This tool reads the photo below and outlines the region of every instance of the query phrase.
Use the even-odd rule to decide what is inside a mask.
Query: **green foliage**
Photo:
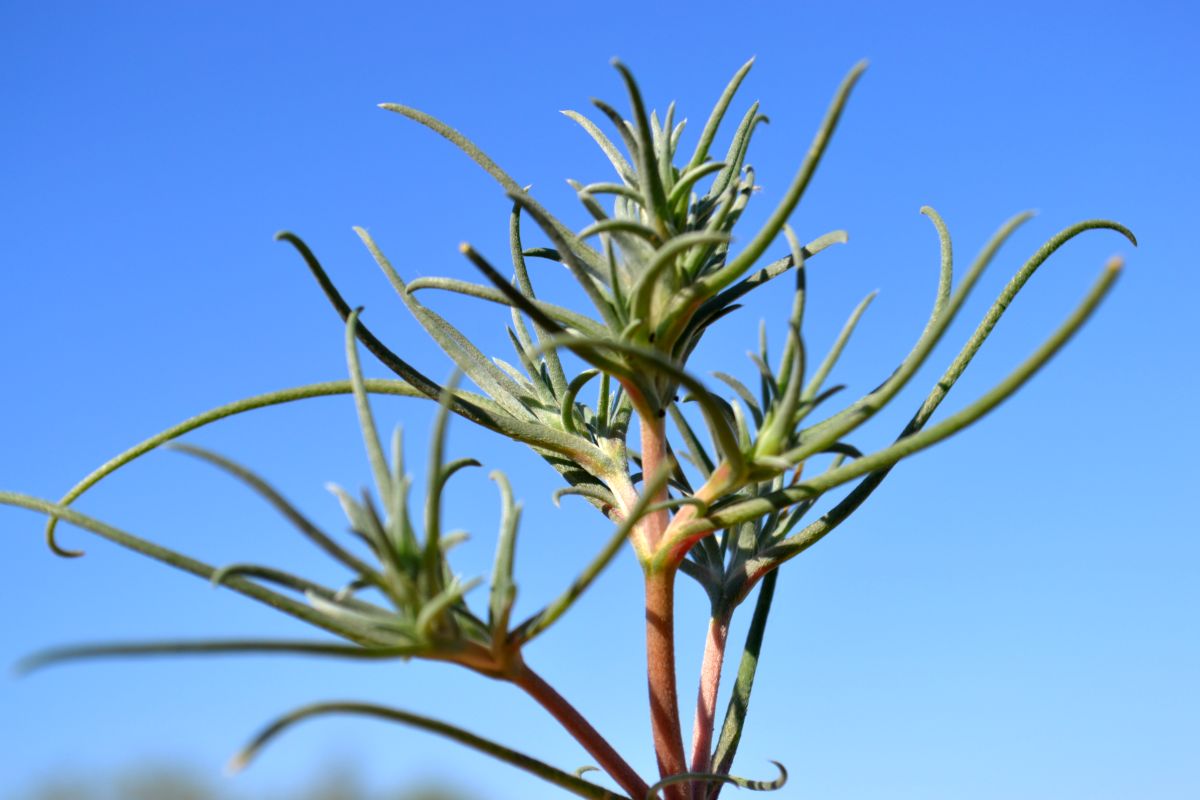
[[[751,781],[728,774],[740,739],[779,566],[846,521],[899,461],[971,425],[1024,385],[1082,326],[1111,287],[1122,263],[1115,258],[1061,326],[1019,366],[978,398],[935,423],[932,416],[1027,281],[1054,252],[1085,230],[1110,229],[1137,243],[1120,223],[1096,219],[1066,227],[1035,252],[1008,283],[891,445],[863,453],[847,439],[902,392],[944,338],[985,269],[1029,214],[1020,214],[999,227],[956,283],[951,235],[938,213],[925,207],[938,241],[938,277],[929,318],[907,355],[874,389],[833,411],[826,411],[842,388],[829,382],[872,296],[857,305],[826,355],[810,365],[803,337],[806,262],[848,237],[838,230],[803,243],[788,223],[815,173],[865,64],[858,64],[843,80],[793,179],[761,228],[735,241],[735,231],[758,187],[747,153],[754,133],[765,118],[753,103],[742,116],[720,161],[709,152],[750,62],[741,67],[720,97],[690,155],[680,151],[684,123],[648,110],[629,69],[614,61],[628,94],[630,119],[596,100],[616,139],[581,113],[565,111],[598,144],[616,172],[612,180],[572,185],[593,223],[573,232],[460,132],[418,110],[392,103],[381,106],[441,134],[496,179],[511,200],[509,271],[465,243],[461,252],[486,282],[424,277],[407,283],[366,230],[355,229],[415,320],[478,391],[432,381],[375,336],[341,295],[312,250],[291,232],[278,237],[294,246],[344,322],[350,379],[250,398],[193,418],[113,458],[55,503],[0,492],[0,501],[48,513],[47,539],[61,556],[54,529],[59,518],[273,606],[339,637],[308,642],[226,641],[102,645],[65,648],[34,656],[28,667],[79,657],[164,653],[287,652],[356,658],[424,658],[454,663],[519,686],[555,715],[629,797],[715,798],[724,784],[753,789],[775,789],[785,781]],[[348,570],[345,587],[327,587],[266,565],[237,564],[217,569],[81,515],[68,507],[89,487],[133,459],[198,427],[242,411],[334,392],[353,395],[377,492],[356,496],[332,486],[359,544],[350,547],[316,527],[263,479],[227,458],[187,444],[178,448],[233,474],[277,508],[305,537]],[[678,570],[698,582],[711,600],[712,624],[721,630],[752,589],[765,578],[716,750],[710,749],[724,638],[709,642],[690,762],[685,760],[678,722],[670,712],[652,714],[661,778],[650,785],[523,661],[523,644],[546,631],[593,582],[628,540],[636,552],[647,580],[648,652],[673,652],[673,584]],[[513,626],[515,546],[521,510],[504,475],[493,472],[501,496],[496,555],[486,602],[473,609],[466,594],[478,581],[459,578],[448,563],[456,539],[441,530],[441,498],[449,477],[475,460],[444,461],[443,436],[450,413],[533,448],[567,483],[555,496],[580,495],[613,524],[613,534],[589,566],[540,612]],[[791,277],[793,302],[777,357],[767,346],[766,327],[753,360],[758,386],[718,371],[719,390],[692,370],[690,360],[701,339],[753,291],[786,275]],[[282,717],[254,740],[244,758],[298,720],[327,713],[354,713],[386,718],[450,737],[585,797],[617,796],[601,786],[445,723],[371,703],[321,703]],[[422,519],[414,521],[399,432],[385,453],[367,398],[372,392],[424,397],[441,404],[428,461]],[[510,308],[514,364],[492,357],[417,297],[430,290],[452,292]],[[592,305],[587,312],[550,303],[535,294],[526,260],[554,260],[569,271]],[[649,658],[652,708],[677,709],[673,659]],[[392,381],[366,380],[359,367],[358,342],[399,377]],[[827,493],[851,482],[849,493],[802,526]],[[526,218],[545,236],[546,246],[526,247],[521,227]],[[780,258],[761,263],[781,235],[787,248]],[[566,352],[588,366],[571,375]],[[639,447],[628,443],[636,417]]]
[[[111,776],[91,773],[70,774],[45,781],[19,796],[20,800],[250,800],[250,796],[228,782],[217,782],[182,766],[158,765],[133,768]],[[428,783],[404,790],[377,792],[367,791],[349,769],[334,769],[314,779],[307,779],[305,788],[289,792],[276,791],[266,796],[256,795],[254,800],[467,800],[467,796],[448,787]]]

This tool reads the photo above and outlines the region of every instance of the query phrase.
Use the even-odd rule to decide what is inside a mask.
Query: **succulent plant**
[[[337,289],[310,248],[293,233],[278,236],[295,247],[344,321],[349,379],[259,395],[194,417],[122,453],[92,473],[56,503],[0,492],[0,501],[49,514],[48,543],[61,556],[79,555],[58,545],[54,527],[60,519],[277,608],[338,637],[309,641],[234,640],[88,645],[52,650],[30,658],[29,667],[75,658],[156,653],[290,652],[365,659],[423,658],[449,662],[518,686],[544,707],[582,744],[623,794],[440,721],[364,702],[325,703],[300,709],[268,726],[238,758],[241,764],[266,741],[301,719],[326,713],[363,713],[414,725],[489,753],[581,796],[712,800],[726,783],[757,789],[777,788],[785,780],[751,781],[730,775],[745,719],[779,567],[847,520],[901,460],[962,430],[1014,393],[1060,349],[1092,314],[1117,277],[1122,261],[1114,257],[1074,312],[1023,363],[978,398],[936,422],[934,414],[1028,278],[1062,245],[1087,229],[1110,228],[1136,244],[1132,232],[1116,222],[1089,219],[1055,234],[1019,268],[892,444],[864,453],[846,439],[904,390],[943,338],[983,271],[1029,213],[1004,222],[955,284],[950,234],[938,213],[924,207],[937,235],[939,269],[930,316],[907,356],[872,390],[830,412],[842,388],[828,382],[871,296],[856,306],[828,353],[810,365],[803,338],[806,263],[847,236],[838,230],[803,243],[788,223],[813,176],[865,63],[844,78],[794,178],[762,227],[735,244],[735,229],[758,187],[746,153],[762,117],[756,102],[741,117],[722,159],[712,154],[719,128],[752,62],[742,65],[722,93],[689,155],[681,150],[684,127],[671,104],[661,118],[647,108],[629,69],[614,61],[628,94],[629,118],[596,100],[616,139],[582,114],[566,112],[599,146],[616,171],[612,180],[572,186],[594,222],[577,232],[562,222],[461,133],[416,109],[390,103],[381,107],[424,125],[457,146],[495,179],[511,199],[509,268],[502,270],[469,244],[461,251],[486,282],[431,277],[405,282],[366,230],[355,229],[411,314],[478,391],[429,379],[374,335]],[[282,513],[300,533],[347,569],[346,586],[334,589],[266,565],[236,564],[219,569],[77,513],[70,505],[95,483],[134,459],[206,424],[253,409],[332,393],[353,395],[377,491],[357,498],[333,486],[357,544],[346,544],[318,528],[261,477],[224,457],[191,445],[174,445],[240,478]],[[566,482],[554,496],[579,495],[605,517],[613,532],[587,568],[541,611],[514,625],[514,550],[521,510],[504,475],[493,473],[502,498],[495,561],[486,603],[474,610],[466,594],[478,581],[459,578],[448,565],[456,538],[441,531],[441,497],[448,478],[476,460],[443,461],[443,435],[451,414],[534,449]],[[548,630],[629,542],[645,580],[647,677],[658,777],[646,779],[524,660],[523,646]],[[720,388],[693,370],[690,361],[701,339],[753,290],[790,282],[792,302],[777,355],[769,351],[765,330],[753,360],[755,388],[725,372],[713,372]],[[440,404],[428,463],[422,520],[413,520],[399,432],[386,454],[368,402],[371,393],[424,397]],[[675,676],[675,584],[679,572],[699,583],[711,606],[691,743],[684,742]],[[417,297],[427,289],[453,292],[509,307],[515,364],[492,357]],[[755,587],[760,587],[731,698],[718,734],[716,704],[730,620]],[[586,312],[550,303],[534,293],[528,259],[550,260],[567,269],[592,304]],[[359,342],[398,377],[392,380],[364,379],[359,363]],[[545,246],[527,247],[521,223],[531,219]],[[822,504],[830,491],[854,483],[846,495]],[[763,259],[777,245],[782,256]],[[583,400],[589,382],[595,399]]]

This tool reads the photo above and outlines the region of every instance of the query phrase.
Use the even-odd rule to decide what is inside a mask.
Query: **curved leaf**
[[[397,709],[367,703],[343,701],[312,704],[296,710],[276,720],[261,731],[230,762],[229,771],[237,772],[244,768],[270,741],[295,724],[311,717],[329,714],[352,714],[369,716],[412,726],[453,740],[524,770],[576,795],[593,800],[622,800],[620,796],[566,772],[533,758],[447,723]]]

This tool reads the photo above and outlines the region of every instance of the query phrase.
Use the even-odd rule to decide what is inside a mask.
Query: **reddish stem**
[[[659,475],[661,470],[670,468],[666,448],[665,427],[661,419],[643,416],[641,420],[641,463],[644,488],[654,476]],[[652,553],[657,550],[670,521],[669,511],[663,509],[645,516],[638,526],[640,536],[647,547],[647,552]],[[668,490],[665,484],[655,497],[651,498],[651,503],[659,503],[668,499]]]
[[[691,755],[691,772],[711,772],[711,757],[717,699],[728,633],[729,615],[710,618],[705,646],[696,704]],[[700,798],[705,791],[700,788]]]
[[[522,666],[512,679],[513,683],[521,688],[554,716],[557,721],[576,739],[632,800],[644,800],[650,788],[633,769],[572,705],[538,675],[526,666]]]
[[[647,668],[652,730],[660,775],[665,778],[687,771],[680,724],[675,667],[674,636],[674,588],[675,568],[648,573],[646,577],[646,632]],[[663,793],[666,800],[686,800],[688,793],[682,783],[664,787]]]

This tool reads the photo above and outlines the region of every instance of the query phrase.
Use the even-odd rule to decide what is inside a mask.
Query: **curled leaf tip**
[[[56,555],[60,557],[69,559],[82,557],[85,553],[81,550],[72,550],[64,548],[57,543],[55,532],[56,524],[56,519],[51,519],[46,528],[46,543],[50,550]]]
[[[1134,233],[1127,227],[1114,221],[1104,220],[1103,226],[1111,229],[1121,234],[1135,247],[1139,245],[1138,241]]]
[[[752,780],[736,776],[703,772],[686,772],[667,777],[650,787],[646,795],[647,800],[654,800],[657,792],[661,789],[671,785],[682,783],[717,782],[732,785],[753,791],[774,791],[780,789],[786,784],[788,777],[787,769],[779,762],[772,759],[771,763],[781,772],[777,779],[770,781],[764,781]]]

